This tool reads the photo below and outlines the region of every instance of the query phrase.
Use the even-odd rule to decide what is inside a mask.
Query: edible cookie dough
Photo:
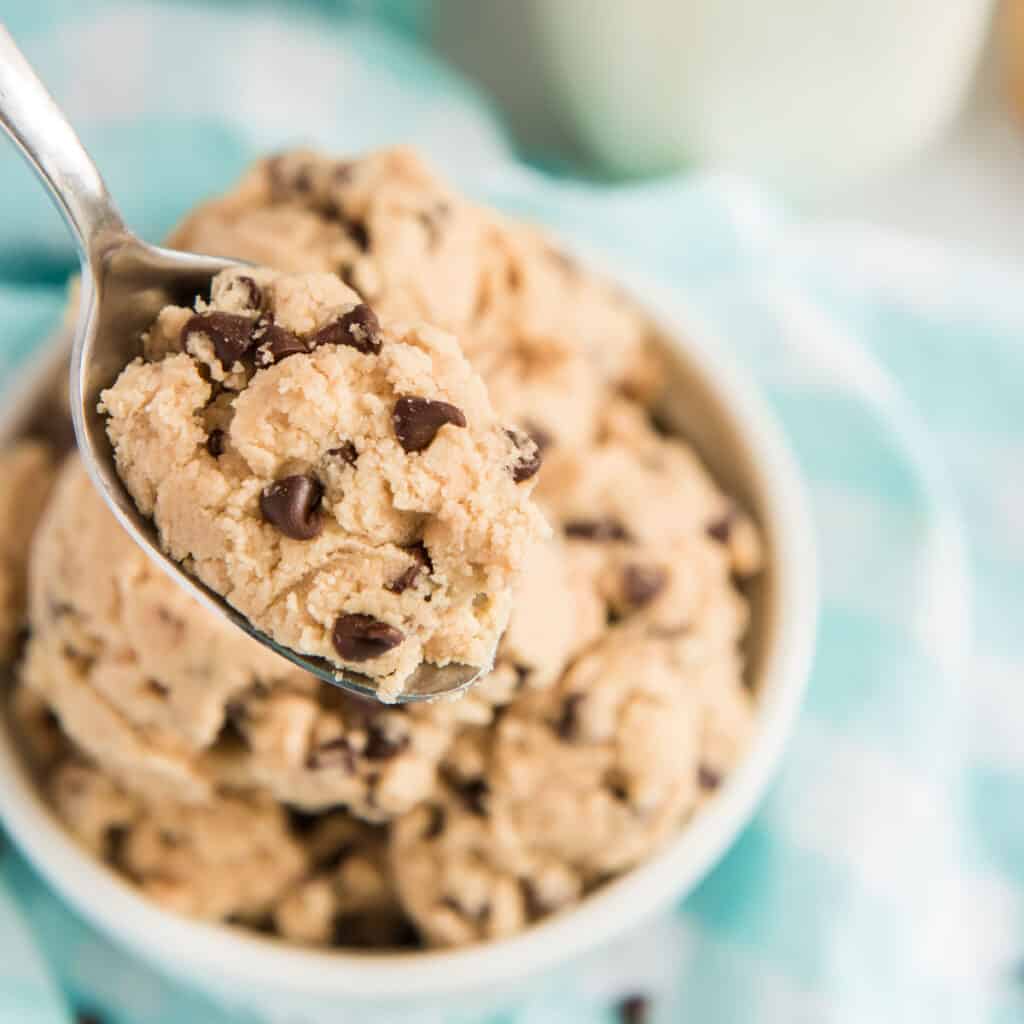
[[[519,541],[507,535],[511,613],[492,671],[461,699],[395,707],[352,698],[305,675],[204,610],[153,567],[114,521],[74,457],[62,468],[30,550],[28,616],[13,595],[12,622],[28,620],[31,632],[8,710],[56,812],[84,845],[165,908],[258,930],[309,946],[394,948],[463,945],[513,934],[549,914],[570,909],[602,884],[648,859],[713,797],[745,753],[757,711],[743,666],[749,607],[745,582],[761,569],[760,532],[684,441],[656,428],[651,412],[659,376],[647,318],[613,287],[563,255],[543,234],[469,202],[438,181],[408,150],[388,150],[351,162],[294,152],[259,163],[234,191],[195,212],[175,235],[174,244],[274,265],[288,275],[257,272],[221,279],[208,309],[166,311],[152,331],[132,385],[116,397],[123,471],[156,514],[171,512],[179,543],[229,587],[256,576],[264,535],[296,573],[310,559],[354,558],[368,610],[400,629],[435,603],[452,610],[472,587],[460,573],[466,562],[425,532],[435,514],[410,513],[390,492],[384,434],[398,458],[384,352],[405,345],[429,357],[430,394],[461,408],[470,427],[445,424],[415,460],[429,469],[435,449],[469,459],[477,408],[466,389],[460,349],[483,379],[495,412],[479,457],[515,509],[539,505],[553,530],[544,537],[524,519]],[[280,311],[282,284],[308,273],[339,273],[377,317],[380,354],[337,343],[285,354],[294,342],[265,326],[242,335],[185,330],[195,316],[268,317],[301,339],[323,324],[313,315],[296,324]],[[314,473],[322,486],[320,534],[309,540],[291,539],[255,515],[263,488],[283,474]],[[361,388],[385,411],[324,432],[317,401],[304,400],[314,376]],[[443,342],[404,323],[432,322],[460,339]],[[543,466],[517,484],[534,451],[518,430],[544,452]],[[252,338],[239,359],[223,348],[238,336]],[[350,311],[359,303],[347,289],[332,308]],[[304,290],[291,308],[307,310],[314,291]],[[247,505],[227,501],[236,488],[248,489]]]
[[[381,700],[394,701],[421,663],[490,666],[498,639],[509,620],[512,587],[531,543],[545,532],[544,521],[529,499],[541,461],[537,446],[525,431],[503,426],[453,337],[429,326],[382,328],[374,311],[334,275],[249,269],[224,271],[214,280],[209,303],[163,309],[145,341],[145,357],[128,366],[101,399],[120,474],[140,510],[155,520],[165,550],[280,644],[374,678]]]
[[[15,655],[18,636],[27,624],[25,614],[27,565],[30,539],[49,497],[55,474],[55,461],[49,447],[44,442],[25,440],[0,455],[0,662],[8,662]]]

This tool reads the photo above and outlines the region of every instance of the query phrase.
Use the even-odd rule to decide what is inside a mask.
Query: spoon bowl
[[[154,562],[197,600],[285,658],[324,681],[364,697],[377,697],[377,687],[372,677],[339,668],[322,658],[307,656],[276,643],[216,593],[189,574],[162,550],[154,523],[139,512],[119,476],[99,404],[102,391],[113,384],[122,369],[142,353],[142,337],[162,308],[170,304],[191,306],[197,296],[209,294],[211,279],[225,268],[244,265],[237,261],[185,253],[146,244],[127,230],[98,171],[79,139],[4,27],[0,25],[0,122],[50,193],[75,238],[81,264],[81,295],[71,357],[70,404],[77,443],[89,476],[121,524]],[[492,666],[453,664],[439,666],[423,662],[406,683],[398,703],[427,700],[466,689]]]

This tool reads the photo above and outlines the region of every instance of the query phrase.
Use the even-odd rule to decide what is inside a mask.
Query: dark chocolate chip
[[[257,312],[262,309],[264,301],[263,291],[253,278],[246,275],[242,275],[237,278],[238,283],[246,289],[247,295],[246,303],[248,307]]]
[[[310,812],[291,805],[285,805],[285,809],[288,819],[288,827],[292,834],[298,837],[306,837],[310,835],[322,819],[323,814]]]
[[[604,519],[584,519],[572,520],[565,523],[564,530],[567,537],[595,541],[626,541],[630,539],[629,533],[623,525],[617,520],[608,518]]]
[[[108,828],[103,838],[103,857],[106,862],[115,865],[121,865],[129,832],[128,826],[122,825],[113,825]]]
[[[380,327],[378,319],[373,310],[364,303],[360,303],[336,320],[324,326],[309,338],[310,349],[324,344],[341,345],[352,347],[366,354],[377,354],[381,347]]]
[[[428,573],[433,573],[434,569],[433,563],[428,549],[423,541],[417,541],[410,545],[405,549]]]
[[[361,662],[379,657],[401,644],[406,639],[400,630],[369,615],[357,613],[343,613],[337,617],[333,628],[332,639],[335,648],[343,660]]]
[[[703,763],[698,766],[698,780],[699,784],[702,789],[711,790],[717,789],[723,779],[718,771]]]
[[[450,403],[413,396],[404,396],[396,402],[393,414],[393,420],[396,434],[401,445],[405,451],[410,453],[422,451],[432,443],[441,427],[447,424],[462,428],[466,428],[467,422],[462,411]]]
[[[622,579],[623,592],[627,602],[635,608],[641,608],[650,603],[664,588],[668,581],[668,573],[663,567],[655,566],[629,565],[623,570]]]
[[[323,524],[323,518],[320,506],[323,491],[322,486],[315,477],[307,475],[292,475],[275,482],[264,489],[260,497],[260,509],[264,520],[272,524],[287,537],[298,540],[309,540],[320,534]]]
[[[529,434],[524,431],[514,428],[507,428],[506,433],[517,449],[516,457],[509,469],[515,483],[523,482],[533,477],[541,467],[542,461],[542,455],[539,447]]]
[[[487,801],[490,791],[488,783],[483,779],[477,779],[457,784],[456,789],[466,806],[472,813],[482,816],[487,814]]]
[[[325,741],[310,752],[306,763],[309,770],[317,771],[329,768],[341,767],[349,774],[355,774],[357,770],[357,762],[354,750],[346,737],[342,736]]]
[[[346,218],[342,221],[349,236],[359,249],[364,252],[368,251],[370,246],[370,239],[368,229],[362,221]]]
[[[253,343],[253,332],[256,322],[249,317],[221,312],[211,312],[192,316],[183,328],[181,336],[183,347],[193,333],[202,333],[209,337],[214,347],[215,353],[225,370],[229,370],[248,353]]]
[[[564,700],[561,713],[556,728],[559,735],[564,740],[571,741],[576,738],[579,728],[579,710],[584,694],[571,694]]]
[[[267,323],[258,341],[258,351],[260,363],[265,366],[276,364],[291,355],[307,353],[309,349],[309,345],[295,333],[273,322]]]
[[[621,1024],[647,1024],[649,1019],[650,1001],[644,995],[634,994],[623,999],[618,1005],[617,1011]]]
[[[432,804],[429,808],[429,820],[421,838],[429,840],[436,838],[443,832],[446,822],[446,814],[444,809]]]
[[[414,585],[420,575],[423,567],[417,563],[408,567],[393,579],[385,584],[385,589],[394,594],[401,594]]]
[[[146,680],[146,688],[148,692],[157,697],[162,698],[166,697],[169,693],[169,687],[155,678],[151,678]]]
[[[338,458],[350,465],[354,465],[358,458],[358,452],[353,442],[349,441],[344,441],[338,447],[328,450],[327,455],[333,457]]]
[[[223,454],[225,446],[225,432],[219,428],[215,428],[209,432],[206,444],[206,448],[209,454],[214,458],[218,458]]]
[[[405,751],[410,745],[410,738],[406,735],[389,737],[378,724],[371,724],[368,730],[367,742],[363,752],[366,758],[372,760],[382,760],[392,758]]]
[[[725,544],[729,541],[736,516],[734,509],[729,509],[724,515],[708,524],[706,531],[711,538],[720,543]]]

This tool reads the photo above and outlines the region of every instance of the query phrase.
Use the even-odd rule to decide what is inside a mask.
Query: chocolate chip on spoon
[[[380,326],[377,316],[368,305],[361,303],[337,319],[321,328],[309,338],[309,347],[314,348],[324,344],[346,345],[366,354],[378,354],[381,348]]]
[[[405,451],[410,453],[422,451],[432,443],[441,427],[447,424],[462,428],[467,426],[465,415],[458,407],[444,401],[432,400],[416,396],[402,396],[395,404],[393,418],[396,434],[401,445]]]
[[[265,326],[264,332],[260,338],[258,350],[260,361],[263,365],[272,365],[277,363],[291,355],[309,352],[309,347],[306,342],[293,332],[275,323],[271,322]]]
[[[542,455],[540,447],[529,434],[516,428],[507,428],[506,433],[517,449],[516,459],[509,468],[514,481],[520,483],[532,478],[540,469],[542,462]]]
[[[352,441],[347,440],[342,442],[339,446],[328,450],[327,455],[338,458],[350,465],[354,465],[358,458],[359,453]]]
[[[260,497],[260,508],[263,518],[286,536],[299,540],[310,540],[321,532],[323,523],[320,505],[323,492],[322,486],[316,478],[308,475],[293,475],[278,480],[264,489]]]
[[[203,314],[196,314],[189,319],[182,330],[181,339],[184,347],[192,334],[201,333],[209,337],[214,347],[215,354],[225,370],[230,370],[249,350],[253,343],[253,330],[256,322],[249,317],[221,312],[211,312]]]
[[[359,662],[379,657],[401,644],[406,639],[400,630],[369,615],[358,613],[343,613],[337,617],[333,627],[332,638],[333,644],[338,653],[344,660]]]

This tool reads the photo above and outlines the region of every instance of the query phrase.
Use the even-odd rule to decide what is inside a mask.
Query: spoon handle
[[[44,184],[74,235],[81,260],[87,261],[99,256],[113,239],[122,237],[127,232],[99,172],[68,121],[19,49],[5,26],[0,23],[0,124],[16,144]]]

